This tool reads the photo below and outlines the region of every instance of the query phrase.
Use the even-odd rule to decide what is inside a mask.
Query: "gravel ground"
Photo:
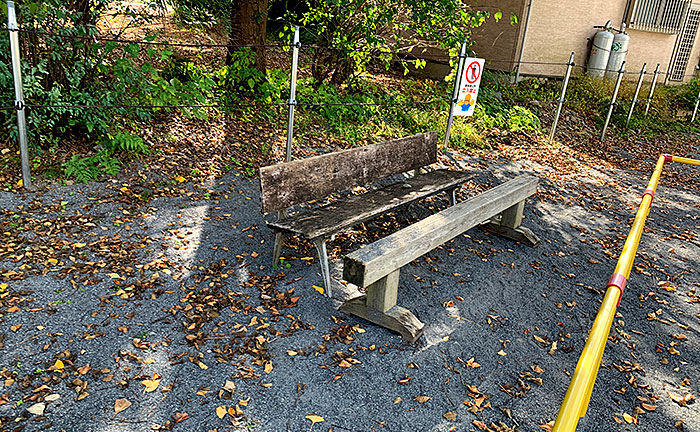
[[[1,430],[48,431],[248,430],[259,431],[547,431],[558,410],[650,173],[583,166],[575,175],[560,179],[551,169],[528,161],[512,162],[497,158],[481,159],[452,154],[448,161],[479,174],[461,193],[463,198],[525,172],[541,176],[540,192],[527,202],[524,224],[544,241],[535,250],[473,229],[408,265],[401,273],[399,302],[427,324],[425,334],[414,346],[396,334],[336,310],[353,289],[339,283],[343,254],[448,205],[443,196],[386,216],[340,235],[331,244],[337,299],[327,299],[313,288],[321,282],[312,246],[293,239],[283,251],[287,266],[271,268],[272,235],[259,211],[258,182],[234,171],[212,184],[166,183],[151,201],[137,185],[114,181],[57,187],[33,193],[0,195],[0,235],[5,236],[0,251],[1,368],[5,386],[0,391]],[[659,186],[632,275],[616,317],[586,418],[580,422],[578,431],[673,430],[700,431],[700,419],[693,396],[699,393],[700,330],[698,287],[700,208],[697,174],[673,168],[675,178]],[[132,405],[115,414],[115,401],[123,399]]]

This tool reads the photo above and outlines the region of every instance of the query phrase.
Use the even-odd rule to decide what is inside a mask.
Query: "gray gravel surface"
[[[535,250],[473,229],[408,265],[401,272],[399,302],[427,324],[425,334],[416,344],[407,344],[397,334],[337,311],[341,301],[355,290],[339,282],[343,254],[447,206],[446,197],[438,197],[344,232],[331,244],[337,300],[324,297],[313,287],[321,284],[316,256],[311,245],[293,239],[283,251],[288,266],[271,267],[272,234],[259,211],[258,181],[233,172],[210,184],[167,184],[178,193],[146,202],[132,198],[135,185],[112,181],[87,185],[57,186],[36,193],[0,194],[0,235],[26,241],[15,248],[6,240],[0,252],[0,277],[3,289],[0,365],[6,385],[0,391],[2,430],[47,431],[251,430],[256,431],[542,431],[556,415],[650,173],[589,167],[566,179],[534,162],[452,156],[446,162],[479,174],[460,194],[462,199],[523,172],[541,175],[540,192],[527,202],[524,224],[544,241]],[[700,204],[697,177],[687,169],[681,180],[659,186],[632,275],[616,317],[586,418],[580,422],[578,431],[675,430],[700,431],[700,417],[693,396],[698,394],[700,348],[698,291]],[[155,378],[161,377],[157,390],[148,393],[142,381]],[[115,414],[115,401],[124,397],[132,406]],[[26,411],[37,403],[46,403],[43,416]],[[235,384],[234,392],[222,391],[228,379]],[[670,395],[686,396],[687,404],[674,402]],[[320,416],[324,421],[313,424],[308,414]],[[216,415],[218,406],[235,414]],[[65,369],[49,370],[59,359]],[[57,400],[45,402],[47,395],[61,395]]]

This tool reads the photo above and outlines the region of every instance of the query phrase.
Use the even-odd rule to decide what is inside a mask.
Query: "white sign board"
[[[469,57],[465,59],[464,70],[460,79],[460,85],[459,92],[457,96],[457,102],[453,104],[453,115],[458,116],[472,116],[476,105],[478,92],[484,65],[484,59],[474,58]]]

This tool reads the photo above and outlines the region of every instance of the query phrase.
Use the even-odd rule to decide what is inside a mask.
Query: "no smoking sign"
[[[460,77],[460,86],[457,100],[453,105],[453,114],[456,116],[472,116],[474,112],[474,108],[476,104],[484,63],[484,59],[467,57],[464,63],[465,67],[463,72]]]

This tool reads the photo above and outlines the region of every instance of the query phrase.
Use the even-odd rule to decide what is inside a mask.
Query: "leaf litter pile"
[[[280,159],[277,140],[267,157],[261,152],[274,133],[269,130],[256,141],[246,126],[221,125],[238,128],[232,145],[196,146],[196,138],[178,135],[178,142],[159,142],[160,152],[145,157],[132,172],[117,180],[85,185],[45,187],[33,193],[3,195],[0,216],[0,375],[0,430],[237,430],[410,431],[414,430],[549,431],[636,209],[661,143],[588,145],[572,139],[550,145],[537,136],[494,132],[493,150],[476,156],[449,152],[440,160],[445,167],[474,170],[479,176],[460,190],[461,200],[487,189],[520,171],[534,172],[542,178],[538,194],[527,203],[525,221],[545,242],[534,251],[475,229],[416,260],[402,270],[399,303],[413,311],[427,326],[425,337],[411,346],[393,333],[336,311],[337,304],[322,295],[315,254],[310,244],[292,237],[285,245],[283,266],[271,267],[272,233],[265,228],[252,169],[267,158]],[[695,401],[698,391],[698,266],[700,256],[697,172],[673,166],[665,171],[623,301],[615,319],[589,411],[580,430],[700,430]],[[446,200],[438,196],[418,206],[384,216],[341,233],[329,246],[336,267],[342,255],[446,206]],[[695,143],[677,138],[672,149],[691,156]],[[215,142],[216,127],[193,134]],[[305,148],[297,157],[315,154],[316,148]]]

